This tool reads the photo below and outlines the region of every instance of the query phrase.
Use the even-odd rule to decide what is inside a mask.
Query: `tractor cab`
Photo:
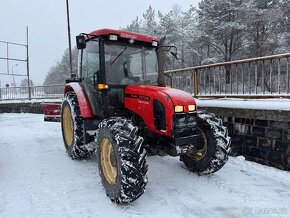
[[[77,46],[79,50],[78,72],[78,76],[82,83],[86,93],[94,93],[87,96],[91,104],[96,106],[93,114],[97,116],[110,116],[122,112],[124,105],[124,90],[127,85],[163,85],[164,82],[160,80],[163,67],[159,68],[158,55],[160,55],[159,46],[160,41],[158,38],[130,32],[107,29],[101,29],[88,34],[80,34],[77,38]],[[100,102],[101,98],[96,98],[96,96],[105,97],[106,101]],[[102,105],[107,109],[98,108]],[[105,115],[100,113],[105,111]]]

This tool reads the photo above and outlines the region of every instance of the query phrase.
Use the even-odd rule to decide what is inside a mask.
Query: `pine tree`
[[[219,61],[229,61],[233,60],[238,53],[238,51],[242,48],[243,32],[245,28],[244,22],[243,10],[241,10],[243,5],[241,0],[202,0],[199,5],[198,14],[199,22],[198,27],[202,34],[200,36],[204,42],[204,46],[208,48],[208,59],[213,54],[218,56]]]
[[[155,18],[156,12],[155,14],[155,9],[153,9],[150,5],[149,7],[143,15],[144,20],[143,21],[143,28],[142,32],[143,32],[149,35],[157,36],[158,30],[158,26],[156,21]]]
[[[140,33],[142,32],[141,21],[140,22],[138,15],[132,22],[131,24],[124,28],[122,29],[125,30],[133,32]]]
[[[199,22],[198,26],[201,32],[202,32],[201,37],[204,41],[207,48],[207,58],[214,57],[213,55],[218,56],[219,61],[226,62],[231,61],[237,56],[243,45],[244,29],[245,29],[244,20],[244,15],[243,4],[241,0],[204,0],[200,2],[198,12]],[[225,71],[226,69],[226,83],[230,83],[230,65],[227,65]]]
[[[246,38],[248,46],[247,51],[247,57],[257,57],[274,54],[280,46],[282,42],[283,34],[283,25],[284,19],[281,5],[279,0],[251,0],[246,4],[247,17],[246,21],[247,27],[245,31],[247,34],[247,38]]]

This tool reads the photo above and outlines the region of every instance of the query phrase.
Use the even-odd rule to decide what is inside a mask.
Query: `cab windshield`
[[[149,84],[156,85],[157,83],[158,72],[157,53],[155,48],[150,48],[142,46],[126,45],[110,41],[105,43],[105,62],[106,80],[107,84],[112,84],[116,85],[123,84],[125,85],[130,84]]]

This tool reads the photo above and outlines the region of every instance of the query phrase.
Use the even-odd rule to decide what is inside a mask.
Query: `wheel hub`
[[[63,111],[63,128],[65,141],[68,146],[72,146],[73,142],[74,132],[73,119],[72,121],[71,111],[69,107],[69,106],[66,105]]]
[[[117,162],[116,157],[113,151],[110,156],[110,160],[111,164],[113,167],[117,167]]]
[[[110,185],[112,185],[116,184],[117,174],[117,161],[116,156],[114,151],[113,146],[111,142],[108,138],[104,138],[101,142],[100,147],[100,154],[102,171],[104,175],[105,178]]]
[[[193,159],[198,161],[202,159],[206,154],[207,153],[208,145],[207,139],[205,133],[199,128],[197,128],[199,134],[201,138],[197,146],[197,148],[196,150],[189,153],[187,155]]]

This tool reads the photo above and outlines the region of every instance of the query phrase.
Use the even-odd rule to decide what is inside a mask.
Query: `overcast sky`
[[[66,11],[66,0],[51,0],[47,1],[41,0],[10,0],[8,1],[1,1],[0,8],[0,41],[9,41],[21,43],[26,43],[26,26],[30,27],[29,28],[30,70],[31,79],[37,84],[42,84],[49,69],[56,61],[60,59],[64,51],[68,46],[67,34]],[[200,0],[145,0],[141,1],[133,0],[111,1],[98,1],[94,0],[78,1],[69,0],[70,8],[72,46],[75,46],[75,36],[82,32],[90,32],[97,29],[104,28],[109,28],[118,29],[127,25],[137,16],[141,18],[146,9],[151,5],[155,9],[165,13],[169,12],[174,4],[179,4],[185,11],[192,5],[196,6]],[[25,63],[10,62],[9,70],[19,74],[26,74]],[[9,54],[14,58],[25,59],[25,49],[12,46],[9,49]],[[0,75],[0,83],[2,87],[7,83],[11,83],[14,79],[10,76],[4,76]],[[0,42],[0,57],[6,56],[6,46]],[[6,73],[6,63],[0,60],[0,73]],[[18,86],[23,77],[14,77]]]

